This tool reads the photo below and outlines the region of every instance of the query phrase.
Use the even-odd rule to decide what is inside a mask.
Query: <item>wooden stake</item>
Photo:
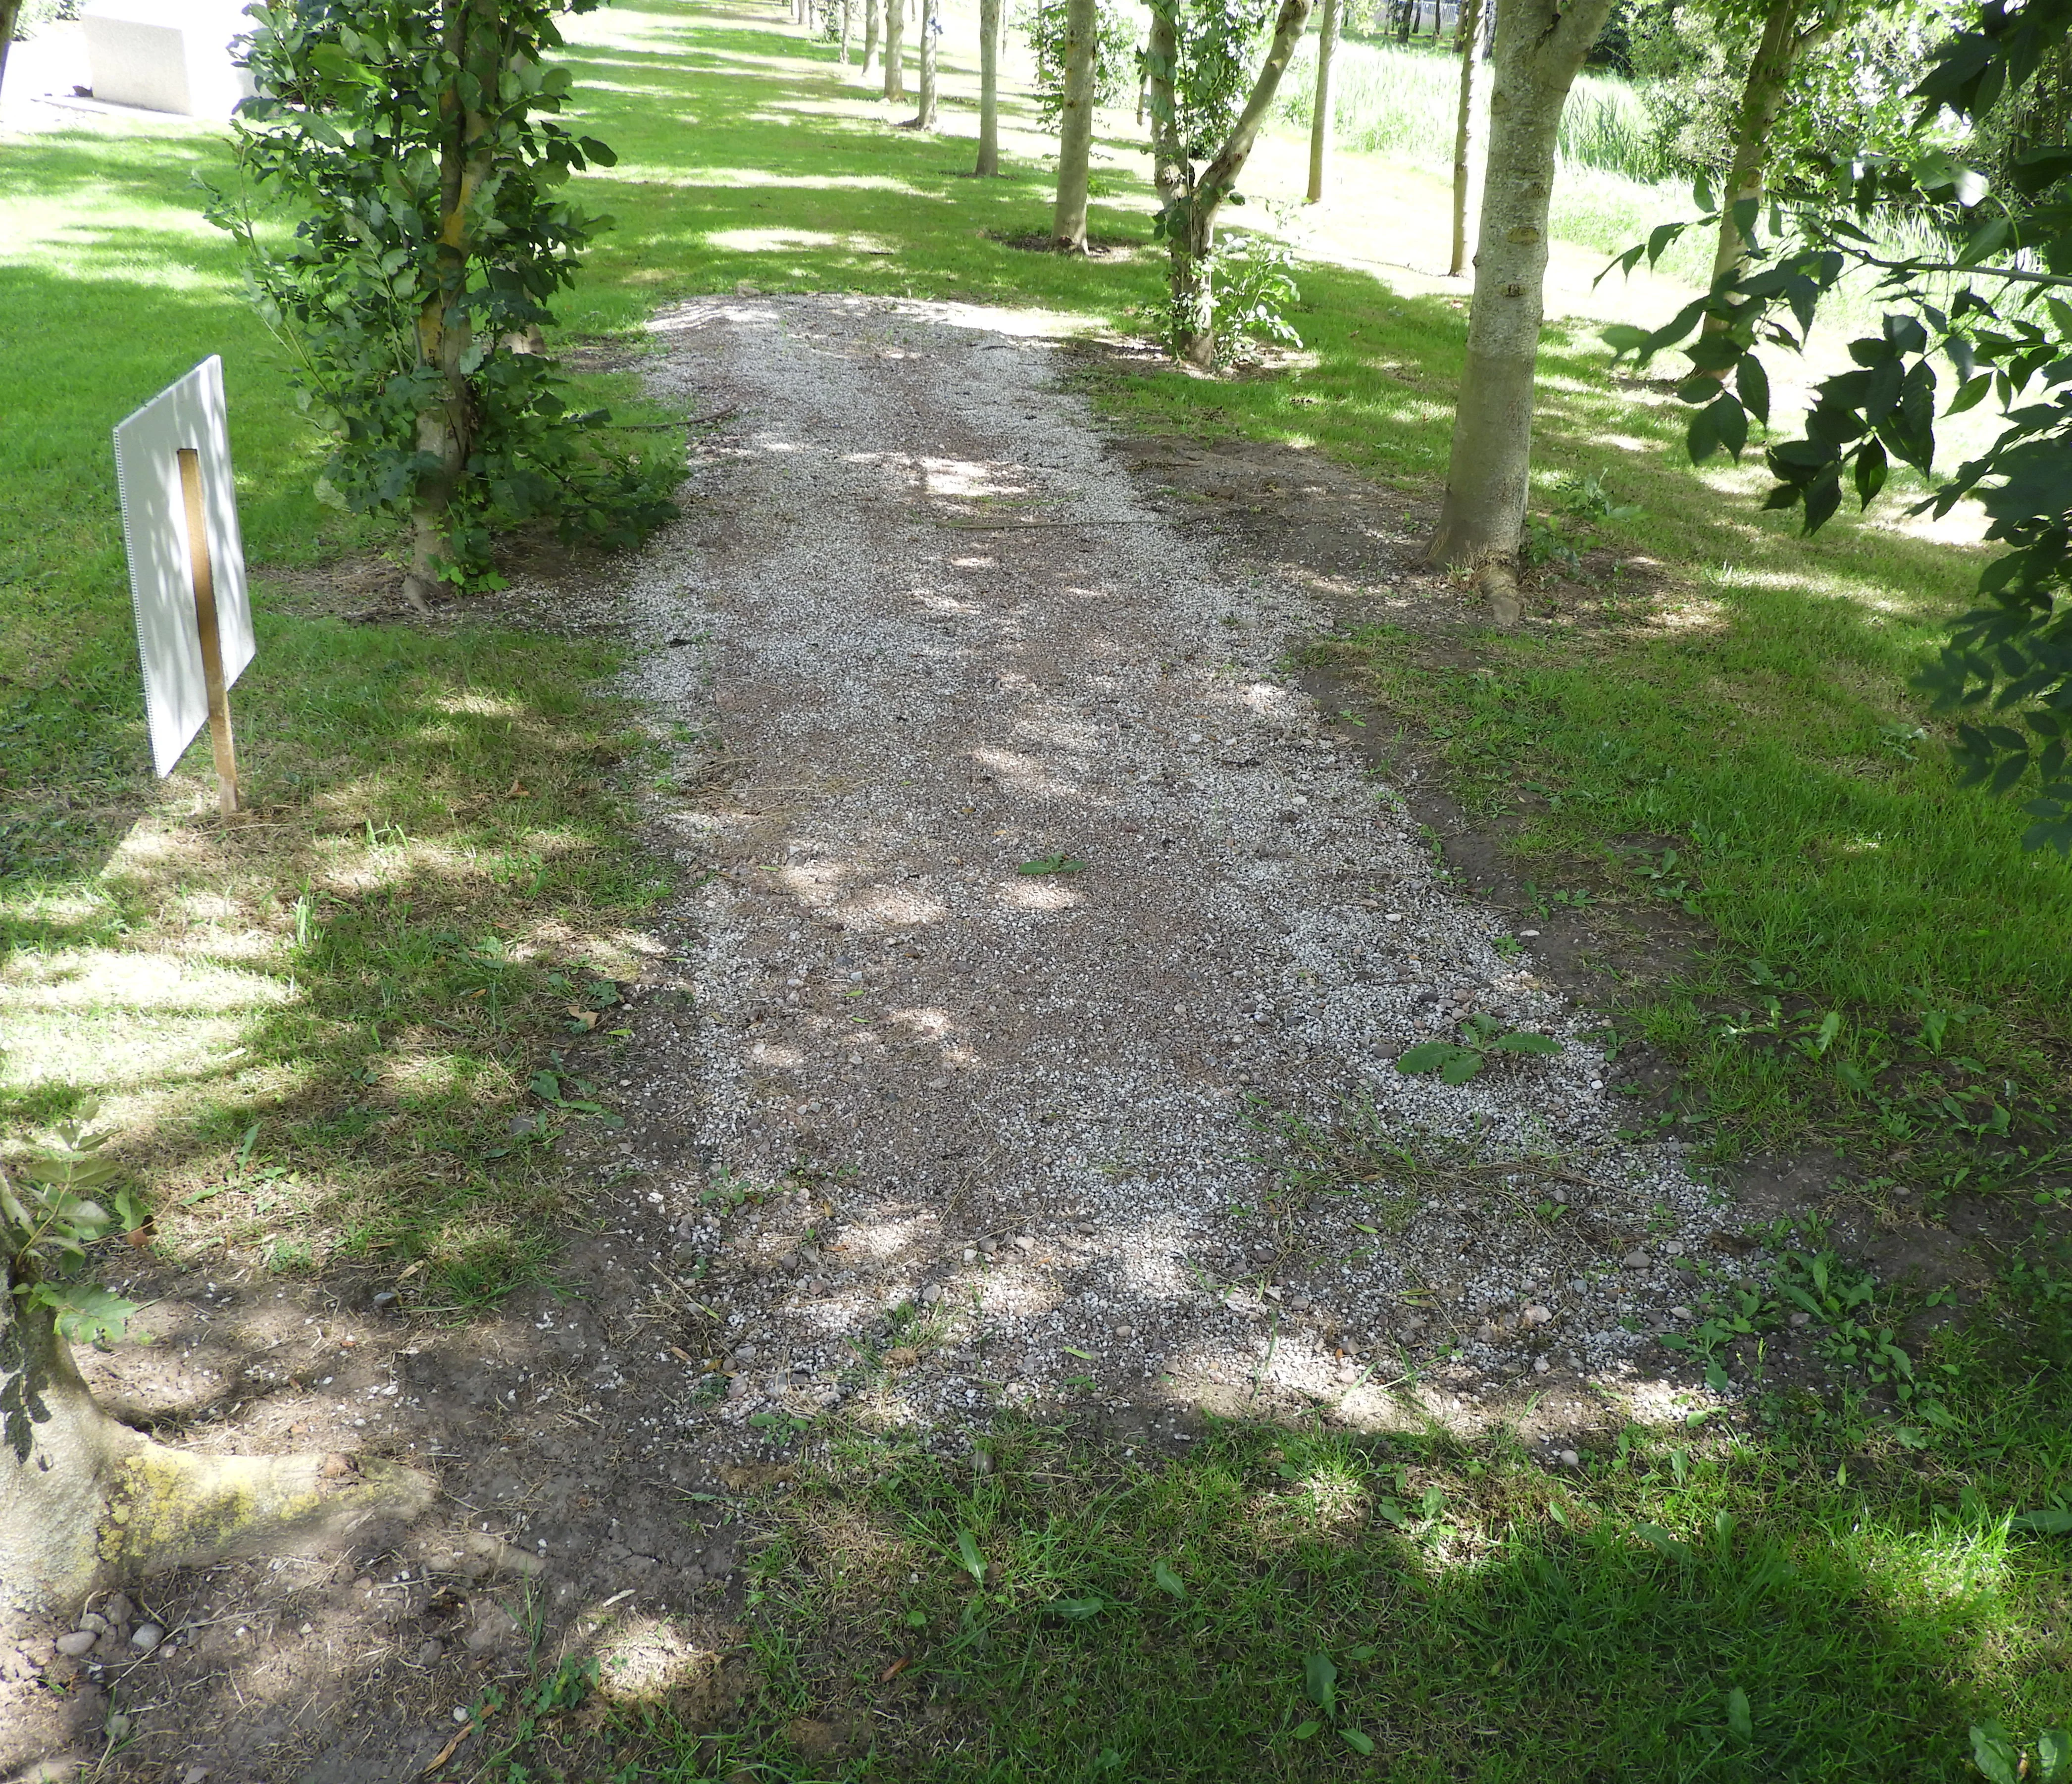
[[[210,727],[221,813],[228,817],[239,810],[238,779],[217,619],[206,514],[197,450],[183,447],[176,450],[186,512],[193,589],[208,706]]]

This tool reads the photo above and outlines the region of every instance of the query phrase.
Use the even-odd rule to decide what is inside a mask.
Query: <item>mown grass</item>
[[[0,434],[0,1128],[20,1138],[93,1102],[160,1203],[155,1231],[171,1256],[227,1249],[230,1263],[295,1270],[354,1257],[406,1270],[426,1305],[479,1305],[544,1268],[559,1200],[541,1149],[552,1132],[507,1132],[520,1111],[560,1120],[528,1087],[594,983],[636,972],[625,932],[663,885],[631,846],[619,793],[645,743],[602,689],[617,661],[610,644],[475,625],[430,634],[327,617],[322,565],[384,542],[314,499],[320,442],[294,408],[286,356],[245,304],[234,252],[199,216],[195,176],[222,178],[227,158],[216,138],[178,129],[105,136],[61,134],[10,143],[0,211],[0,364],[10,423]],[[132,409],[210,352],[224,356],[246,553],[253,566],[258,657],[232,694],[249,814],[236,825],[213,820],[204,742],[163,791],[152,788],[108,434]]]
[[[1973,1326],[1936,1348],[1950,1426],[1932,1457],[1907,1449],[1859,1402],[1778,1396],[1759,1437],[1712,1422],[1623,1431],[1566,1470],[1507,1431],[1470,1441],[1436,1427],[1379,1435],[1218,1423],[1181,1457],[1146,1463],[1063,1428],[1001,1424],[976,1465],[931,1456],[907,1437],[848,1428],[833,1435],[796,1492],[764,1508],[775,1531],[754,1564],[747,1635],[758,1665],[748,1700],[723,1729],[668,1728],[666,1709],[646,1724],[675,1748],[660,1778],[1034,1781],[1318,1779],[1530,1781],[1594,1778],[1949,1780],[1968,1771],[1970,1729],[1998,1720],[2033,1734],[2065,1719],[2068,1595],[2061,1541],[2017,1520],[2063,1498],[2072,1293],[2063,1258],[2048,1290],[2002,1289]]]

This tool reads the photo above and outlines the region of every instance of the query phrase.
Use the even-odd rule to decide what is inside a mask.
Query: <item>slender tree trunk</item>
[[[1224,144],[1208,166],[1193,177],[1176,129],[1172,86],[1178,47],[1170,26],[1154,8],[1151,56],[1153,82],[1154,172],[1169,220],[1173,332],[1176,356],[1184,362],[1207,369],[1215,362],[1213,257],[1218,212],[1235,187],[1309,17],[1313,0],[1282,0],[1265,60],[1246,103]]]
[[[1002,18],[1002,0],[980,0],[980,98],[979,142],[975,173],[983,178],[998,175],[998,79]]]
[[[877,61],[879,43],[880,22],[882,9],[878,0],[862,0],[864,10],[864,38],[859,73],[867,81]]]
[[[1339,33],[1340,0],[1322,0],[1318,43],[1317,78],[1314,106],[1306,202],[1315,204],[1323,198],[1332,129],[1332,79],[1334,59]]]
[[[417,450],[437,460],[438,469],[419,473],[412,510],[412,553],[402,590],[413,608],[425,613],[443,563],[451,506],[464,476],[477,423],[469,380],[474,324],[465,302],[472,244],[468,208],[491,170],[486,118],[464,102],[462,73],[476,74],[488,51],[500,68],[500,34],[495,0],[446,0],[443,36],[455,78],[441,98],[440,229],[437,259],[438,287],[421,308],[417,325],[419,370],[436,374],[428,383],[432,396],[417,418]]]
[[[1053,247],[1061,253],[1086,253],[1091,147],[1093,125],[1094,74],[1099,21],[1097,0],[1067,0],[1063,98],[1060,113],[1059,163],[1052,232]]]
[[[10,1292],[13,1282],[0,1273],[0,1638],[21,1614],[73,1612],[88,1593],[115,1583],[292,1542],[336,1541],[372,1517],[414,1518],[433,1502],[432,1483],[397,1464],[311,1455],[275,1457],[201,1455],[162,1445],[111,1419],[92,1398],[47,1307],[27,1305]]]
[[[913,123],[918,129],[933,131],[938,119],[936,43],[939,0],[921,0],[919,27],[919,82],[917,115]]]
[[[895,101],[903,100],[905,94],[903,35],[904,32],[904,0],[886,0],[886,27],[883,47],[884,68],[883,93],[886,100]]]
[[[1468,203],[1472,181],[1471,135],[1480,27],[1485,0],[1462,0],[1455,30],[1460,62],[1459,91],[1453,157],[1453,233],[1449,277],[1460,277],[1464,272],[1466,261]]]
[[[846,68],[850,64],[850,47],[852,32],[851,0],[839,0],[839,39],[838,64]]]
[[[17,27],[22,6],[22,0],[0,0],[0,92],[4,92],[6,72],[10,47]]]
[[[1786,97],[1790,76],[1802,53],[1827,38],[1834,27],[1825,23],[1801,32],[1797,27],[1811,0],[1774,0],[1751,62],[1737,115],[1734,146],[1727,178],[1712,281],[1713,289],[1737,273],[1747,254],[1747,242],[1733,213],[1737,204],[1753,199],[1759,204],[1763,195],[1770,137]],[[1704,335],[1725,333],[1732,324],[1727,317],[1708,314],[1702,327]]]
[[[1466,359],[1458,391],[1446,493],[1429,557],[1441,565],[1485,570],[1484,585],[1500,623],[1516,619],[1515,570],[1527,502],[1536,356],[1542,319],[1548,214],[1560,119],[1572,81],[1610,10],[1611,1],[1502,0],[1498,17],[1494,80]]]

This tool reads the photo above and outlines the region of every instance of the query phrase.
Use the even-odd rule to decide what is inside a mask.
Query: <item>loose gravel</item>
[[[1700,1276],[1746,1268],[1720,1235],[1727,1211],[1670,1146],[1622,1143],[1603,1052],[1534,968],[1531,947],[1450,887],[1396,796],[1332,744],[1285,656],[1328,618],[1293,583],[1237,573],[1137,493],[1083,401],[1060,388],[1055,347],[980,314],[849,298],[701,300],[661,317],[652,387],[701,412],[734,412],[697,473],[689,517],[645,557],[627,597],[640,656],[630,685],[657,716],[676,767],[655,819],[684,869],[669,956],[606,1096],[629,1122],[602,1163],[639,1173],[660,1271],[712,1316],[707,1357],[689,1357],[671,1416],[690,1433],[765,1443],[832,1408],[968,1445],[1003,1406],[1124,1414],[1148,1436],[1185,1437],[1191,1412],[1330,1407],[1354,1422],[1481,1418],[1563,1382],[1665,1409],[1677,1398],[1655,1337],[1684,1320]],[[1561,1041],[1560,1055],[1502,1057],[1461,1087],[1399,1072],[1397,1055],[1477,1014]]]

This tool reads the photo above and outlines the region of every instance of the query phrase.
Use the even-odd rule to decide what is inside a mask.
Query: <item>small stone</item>
[[[1638,1269],[1647,1267],[1650,1260],[1645,1250],[1635,1249],[1625,1256],[1621,1260],[1624,1268]]]
[[[135,1609],[132,1601],[123,1593],[117,1593],[110,1595],[102,1605],[102,1613],[112,1626],[126,1625],[134,1618]]]
[[[1679,1305],[1671,1307],[1669,1310],[1671,1316],[1675,1319],[1687,1321],[1693,1317],[1692,1311],[1689,1307]]]
[[[1536,1326],[1550,1322],[1553,1317],[1552,1310],[1542,1305],[1532,1304],[1525,1308],[1521,1317],[1525,1324]]]
[[[205,1784],[212,1774],[208,1767],[197,1765],[188,1767],[182,1774],[179,1784]]]
[[[78,1630],[58,1637],[54,1645],[60,1654],[69,1658],[81,1658],[91,1650],[99,1638],[98,1632],[88,1630]]]
[[[1572,1469],[1580,1467],[1580,1457],[1576,1450],[1569,1449],[1560,1450],[1558,1459],[1563,1465]]]
[[[923,1304],[932,1305],[941,1301],[944,1291],[940,1285],[932,1283],[923,1287],[919,1297]]]
[[[107,1619],[98,1613],[89,1611],[83,1614],[79,1620],[79,1628],[83,1630],[89,1630],[97,1635],[106,1633],[111,1626]]]
[[[1032,1251],[1035,1242],[1032,1235],[1026,1234],[1017,1235],[1013,1241],[1014,1246],[1025,1252]]]
[[[133,1719],[128,1713],[116,1712],[109,1716],[105,1726],[106,1737],[112,1744],[125,1741],[130,1734],[133,1726]]]
[[[752,1363],[758,1359],[758,1352],[756,1346],[751,1343],[741,1345],[732,1353],[731,1362],[737,1367]]]
[[[1789,1316],[1789,1325],[1794,1328],[1802,1328],[1810,1322],[1811,1317],[1809,1313],[1802,1311],[1794,1313]]]
[[[429,1667],[434,1664],[442,1656],[444,1650],[443,1642],[434,1638],[427,1640],[421,1644],[415,1652],[415,1663],[421,1667]]]
[[[1534,1371],[1539,1374],[1545,1374],[1550,1372],[1552,1366],[1548,1359],[1543,1356],[1535,1358],[1532,1366]]]
[[[142,1653],[147,1655],[157,1650],[165,1638],[163,1630],[155,1623],[146,1622],[139,1624],[130,1637],[130,1645]]]
[[[989,1257],[997,1254],[999,1249],[998,1241],[991,1239],[980,1240],[978,1248],[982,1253]]]

